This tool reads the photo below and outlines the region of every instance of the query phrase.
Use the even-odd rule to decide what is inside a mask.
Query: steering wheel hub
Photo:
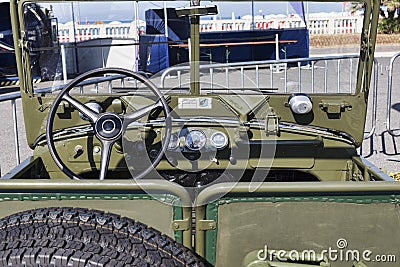
[[[99,138],[108,140],[117,138],[121,135],[123,126],[122,120],[121,119],[118,115],[110,113],[104,113],[95,123],[94,129],[96,134]]]

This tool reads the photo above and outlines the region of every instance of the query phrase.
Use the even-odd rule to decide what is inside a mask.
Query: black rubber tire
[[[194,253],[169,237],[152,228],[128,218],[96,210],[91,210],[80,208],[42,208],[19,213],[12,215],[0,220],[0,266],[122,266],[181,266],[200,267],[205,266],[204,262]]]

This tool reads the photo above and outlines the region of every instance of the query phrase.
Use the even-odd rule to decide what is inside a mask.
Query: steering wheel
[[[83,178],[73,172],[63,163],[58,154],[55,147],[53,135],[53,124],[57,109],[61,101],[65,100],[85,116],[91,123],[95,135],[102,144],[99,179],[104,180],[107,173],[112,148],[115,142],[121,139],[126,127],[131,123],[137,121],[147,115],[155,108],[162,107],[166,121],[165,137],[159,154],[154,159],[150,165],[142,170],[132,178],[137,179],[142,178],[158,165],[161,160],[169,143],[171,136],[172,123],[169,114],[169,108],[165,98],[162,94],[151,81],[141,75],[129,70],[118,68],[101,68],[86,72],[72,80],[58,95],[55,99],[49,112],[46,127],[46,138],[50,154],[58,167],[68,176],[73,179],[81,179]],[[153,94],[158,98],[157,102],[128,114],[122,115],[110,112],[98,113],[88,107],[69,94],[70,90],[86,79],[112,73],[135,79],[143,84],[152,91]]]

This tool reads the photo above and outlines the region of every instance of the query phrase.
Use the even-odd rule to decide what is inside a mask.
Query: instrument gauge
[[[201,149],[205,146],[207,138],[203,132],[199,130],[192,130],[186,135],[185,140],[185,144],[188,149],[195,151],[197,151]]]
[[[214,147],[218,149],[222,149],[226,147],[228,143],[228,139],[226,135],[224,133],[220,132],[215,132],[211,137],[211,143]]]
[[[174,149],[178,148],[179,144],[179,138],[177,134],[171,134],[170,141],[168,147],[169,150],[176,150]]]

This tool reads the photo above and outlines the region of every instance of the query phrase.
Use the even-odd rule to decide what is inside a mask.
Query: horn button
[[[96,122],[95,125],[96,135],[101,138],[106,139],[113,139],[118,138],[122,131],[122,121],[117,115],[113,114],[105,114],[99,118]]]

